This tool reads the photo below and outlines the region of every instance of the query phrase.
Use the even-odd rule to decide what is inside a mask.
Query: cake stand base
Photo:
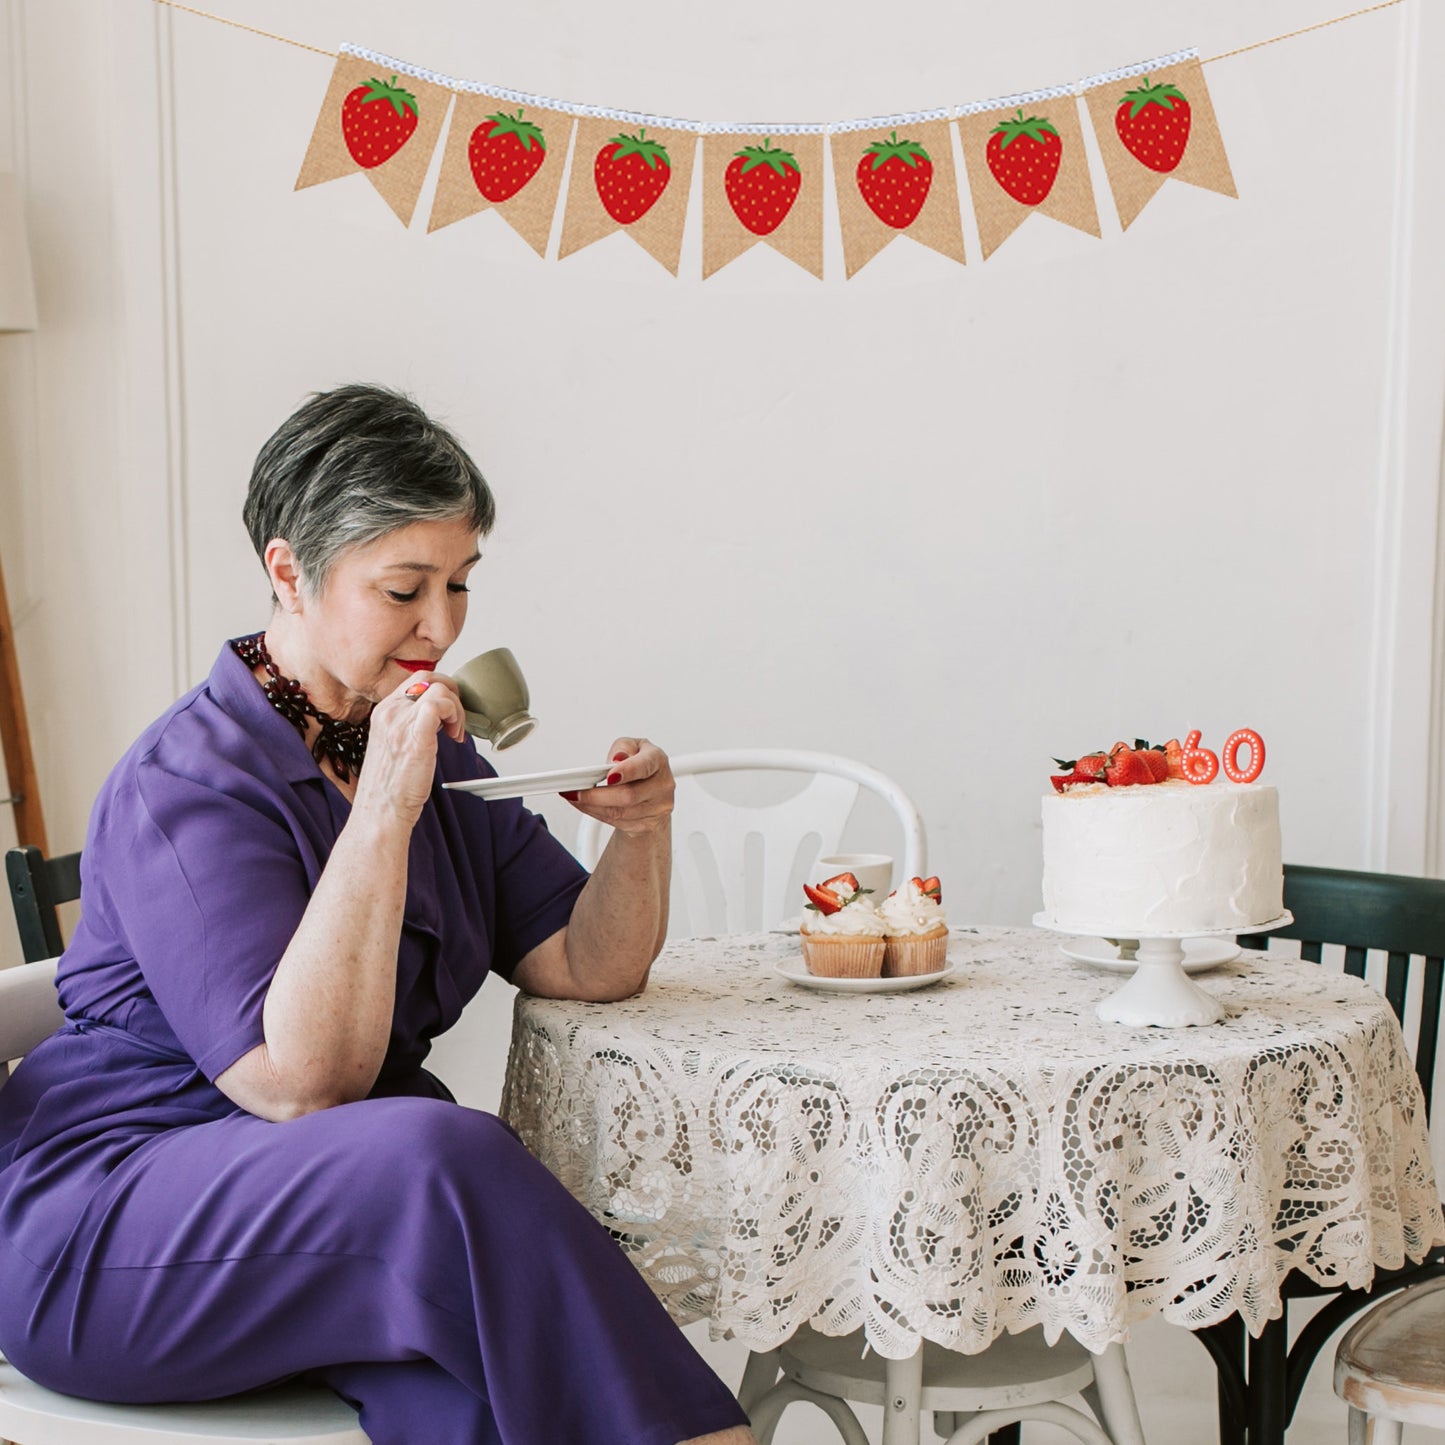
[[[1287,910],[1275,918],[1255,924],[1138,938],[1136,969],[1120,990],[1098,1004],[1095,1011],[1100,1020],[1138,1027],[1173,1028],[1208,1025],[1221,1021],[1226,1013],[1215,997],[1190,979],[1183,971],[1184,953],[1181,941],[1186,938],[1266,932],[1294,921]],[[1034,925],[1067,934],[1083,934],[1083,929],[1062,925],[1045,912],[1034,915]],[[1091,926],[1089,936],[1100,936],[1101,929]]]
[[[1136,969],[1120,989],[1097,1005],[1096,1013],[1101,1020],[1139,1027],[1148,1026],[1170,1028],[1207,1025],[1223,1020],[1224,1010],[1217,1000],[1182,971],[1184,956],[1181,940],[1168,938],[1139,939]]]

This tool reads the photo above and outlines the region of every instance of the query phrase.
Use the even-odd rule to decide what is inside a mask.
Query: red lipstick
[[[416,672],[436,669],[439,660],[418,660],[394,659],[398,665],[410,672]]]

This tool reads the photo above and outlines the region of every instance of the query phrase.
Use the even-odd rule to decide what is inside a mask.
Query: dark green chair
[[[23,958],[27,963],[59,956],[64,946],[57,910],[60,904],[77,900],[80,895],[80,852],[48,858],[35,846],[9,848],[5,859],[8,885],[20,935]]]
[[[1429,1112],[1437,1055],[1442,997],[1442,962],[1445,957],[1445,880],[1310,867],[1285,864],[1284,902],[1295,921],[1267,935],[1240,936],[1241,946],[1263,949],[1271,938],[1301,940],[1301,958],[1319,964],[1324,944],[1343,945],[1345,972],[1364,978],[1367,950],[1387,954],[1383,992],[1404,1027],[1407,998],[1415,977],[1421,977],[1420,1021],[1414,1038],[1407,1036]],[[1348,1319],[1386,1293],[1445,1272],[1445,1248],[1437,1247],[1419,1264],[1396,1270],[1376,1270],[1370,1290],[1325,1289],[1295,1270],[1283,1280],[1284,1314],[1267,1323],[1258,1339],[1249,1340],[1237,1315],[1197,1333],[1219,1367],[1220,1445],[1281,1445],[1314,1360],[1330,1336]],[[1288,1321],[1290,1300],[1334,1296],[1313,1316],[1290,1346]]]

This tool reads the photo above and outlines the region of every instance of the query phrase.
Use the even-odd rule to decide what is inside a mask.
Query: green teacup
[[[465,712],[465,727],[470,734],[486,739],[497,750],[508,748],[526,737],[537,724],[531,713],[528,687],[514,656],[507,647],[498,647],[476,657],[452,672]]]

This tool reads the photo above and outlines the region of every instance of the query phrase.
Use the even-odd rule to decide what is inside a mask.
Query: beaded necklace
[[[261,684],[265,695],[279,713],[294,725],[305,740],[307,716],[314,717],[321,725],[320,733],[311,745],[311,753],[318,763],[328,759],[339,781],[346,783],[359,772],[364,761],[369,732],[369,718],[356,723],[331,717],[314,706],[300,683],[279,673],[266,646],[264,632],[232,641],[231,646],[241,660],[254,670],[258,666],[264,668],[268,679]]]

